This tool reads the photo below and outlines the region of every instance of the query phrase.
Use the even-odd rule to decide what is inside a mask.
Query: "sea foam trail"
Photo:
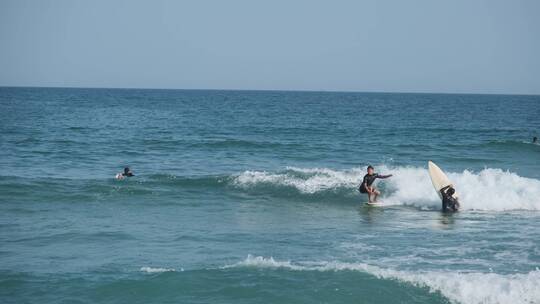
[[[516,210],[540,210],[540,181],[535,179],[522,177],[514,173],[497,169],[488,168],[478,172],[474,172],[466,170],[460,173],[449,173],[449,178],[453,181],[458,192],[463,210],[480,210],[493,211]],[[316,194],[331,191],[340,193],[344,191],[348,195],[358,195],[357,188],[365,172],[363,168],[357,168],[345,170],[334,170],[326,168],[316,168],[306,169],[290,167],[280,172],[246,171],[232,178],[231,184],[240,188],[255,188],[261,186],[285,187],[294,189],[301,194]],[[391,167],[381,166],[377,168],[382,173],[392,173],[394,177],[378,183],[383,190],[383,201],[388,204],[395,205],[410,205],[427,209],[440,209],[440,200],[433,188],[427,169],[415,167]]]
[[[419,287],[427,287],[432,292],[439,292],[453,302],[467,304],[534,303],[540,303],[540,270],[536,269],[528,273],[503,275],[494,273],[484,273],[432,272],[415,272],[387,269],[363,263],[323,262],[303,262],[293,263],[289,261],[277,261],[272,258],[257,257],[249,255],[244,261],[223,267],[228,268],[246,267],[286,269],[294,271],[358,271],[370,274],[381,279],[396,280]]]
[[[176,272],[176,269],[172,268],[161,268],[145,267],[141,267],[140,270],[141,272],[150,273],[155,273],[172,272]],[[183,269],[182,269],[179,271],[183,271]]]

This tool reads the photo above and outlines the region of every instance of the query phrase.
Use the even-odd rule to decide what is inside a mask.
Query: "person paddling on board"
[[[457,198],[454,197],[455,189],[451,186],[453,185],[449,185],[439,190],[442,196],[442,210],[443,212],[454,211],[454,212],[459,210],[460,205]]]
[[[370,164],[367,168],[367,172],[368,172],[364,177],[362,182],[358,190],[362,193],[368,194],[368,202],[371,203],[375,203],[377,200],[377,196],[381,194],[380,193],[374,186],[372,186],[374,182],[377,178],[379,178],[383,179],[391,177],[393,175],[382,175],[375,173],[374,174],[374,169]]]
[[[134,176],[134,175],[129,167],[125,167],[123,173],[118,173],[116,176],[117,179],[120,180],[124,179],[126,177],[130,177]]]

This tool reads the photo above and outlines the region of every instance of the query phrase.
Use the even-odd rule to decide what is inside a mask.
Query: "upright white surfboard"
[[[449,185],[453,185],[453,184],[446,175],[436,164],[431,161],[428,161],[428,169],[431,180],[434,187],[437,193],[442,200],[441,192],[440,194],[440,189],[441,189]],[[457,198],[457,191],[453,196]]]

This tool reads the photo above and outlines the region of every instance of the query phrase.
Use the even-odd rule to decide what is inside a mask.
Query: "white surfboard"
[[[437,193],[442,200],[442,196],[439,190],[449,185],[453,185],[453,184],[446,175],[436,164],[431,161],[428,161],[428,169],[431,180],[434,187]],[[457,198],[457,193],[458,192],[454,193],[453,197]]]
[[[365,205],[368,206],[378,207],[383,206],[383,203],[381,202],[366,202]]]

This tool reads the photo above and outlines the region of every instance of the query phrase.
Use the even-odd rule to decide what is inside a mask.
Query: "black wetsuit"
[[[370,187],[377,178],[386,178],[391,176],[389,175],[380,175],[376,173],[375,173],[371,175],[367,174],[364,176],[363,181],[360,186],[358,190],[362,193],[368,193],[366,186]]]
[[[454,196],[448,194],[446,190],[449,188],[445,187],[440,190],[442,197],[442,210],[443,212],[452,211],[457,211],[459,207],[459,204],[456,198],[452,197]]]

